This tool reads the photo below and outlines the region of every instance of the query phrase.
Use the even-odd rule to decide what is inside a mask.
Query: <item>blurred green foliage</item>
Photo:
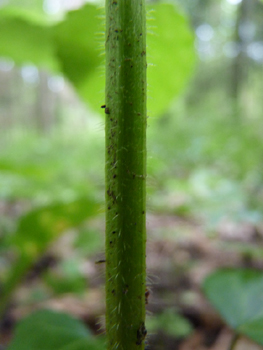
[[[65,350],[69,349],[76,350],[82,350],[86,349],[95,350],[100,350],[105,348],[104,339],[92,336],[91,332],[81,322],[67,314],[46,310],[40,310],[27,317],[21,322],[20,322],[15,331],[14,337],[7,349],[12,350]]]
[[[262,180],[261,162],[263,147],[259,131],[262,125],[261,120],[246,120],[238,125],[229,118],[222,117],[220,111],[213,111],[213,118],[208,118],[207,114],[201,115],[195,110],[196,115],[189,116],[186,111],[178,107],[175,111],[167,114],[163,118],[150,120],[150,126],[148,132],[148,154],[149,192],[152,182],[154,191],[152,199],[155,208],[162,206],[170,211],[175,211],[181,207],[186,212],[191,211],[215,227],[223,217],[236,221],[243,220],[258,224],[262,218],[261,209],[262,194],[261,185]],[[172,198],[177,196],[178,200],[173,209],[165,198]],[[154,193],[159,196],[154,199]]]
[[[77,10],[71,11],[59,22],[43,22],[42,18],[37,22],[35,13],[19,10],[15,7],[7,7],[1,8],[0,15],[0,56],[12,59],[18,64],[34,64],[40,67],[47,68],[54,72],[61,72],[73,84],[80,96],[92,106],[95,110],[100,111],[99,106],[104,104],[104,73],[103,65],[104,43],[103,10],[91,4],[87,4]],[[174,5],[163,4],[150,4],[151,16],[148,32],[152,32],[148,36],[149,51],[148,56],[151,64],[158,67],[158,69],[150,68],[148,72],[149,92],[148,108],[152,115],[157,115],[164,111],[174,98],[185,85],[187,78],[191,75],[195,61],[193,42],[194,37],[187,20]],[[170,73],[176,65],[178,73],[175,80]],[[158,86],[164,86],[165,90],[160,90]]]
[[[103,163],[104,151],[104,144],[102,132],[94,130],[87,131],[81,134],[68,136],[58,133],[52,137],[45,137],[39,138],[38,134],[32,134],[28,133],[25,137],[15,137],[12,143],[2,148],[0,156],[0,194],[1,198],[11,199],[20,198],[33,200],[37,204],[42,204],[49,203],[55,200],[72,200],[86,194],[92,194],[96,193],[97,198],[103,200],[104,195],[103,184],[103,175],[104,167]],[[101,192],[99,196],[97,190],[101,188]]]
[[[8,249],[15,254],[16,258],[5,272],[5,276],[2,281],[2,288],[0,306],[0,313],[3,313],[15,289],[23,279],[30,268],[37,260],[48,249],[52,242],[69,229],[77,226],[89,218],[98,215],[98,204],[93,198],[82,198],[66,203],[66,202],[50,204],[50,205],[32,210],[19,218],[16,231],[6,236],[6,240],[5,249]],[[81,286],[85,286],[84,278],[79,273],[79,276],[70,270],[66,275],[68,280],[66,283],[69,284],[73,277],[74,283],[78,285],[78,290]],[[51,285],[52,283],[52,278],[48,278]]]
[[[192,331],[192,327],[190,323],[175,310],[173,309],[166,309],[160,314],[148,318],[146,324],[148,331],[154,333],[160,331],[170,336],[177,338],[182,338],[186,337],[190,335]]]
[[[262,325],[263,327],[263,298],[262,294],[263,282],[263,276],[261,271],[257,271],[250,269],[221,269],[209,276],[204,283],[203,288],[206,295],[212,304],[226,321],[235,331],[239,335],[245,335],[263,346]]]

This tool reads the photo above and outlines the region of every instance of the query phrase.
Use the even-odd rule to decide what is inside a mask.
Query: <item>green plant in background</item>
[[[0,303],[0,316],[2,316],[16,288],[22,281],[25,275],[34,262],[45,252],[52,242],[68,229],[78,225],[90,217],[94,217],[98,211],[98,204],[91,198],[84,198],[68,203],[63,203],[53,204],[40,209],[36,209],[21,217],[18,223],[16,232],[13,233],[6,244],[9,245],[16,255],[16,261],[12,266],[11,271],[7,272],[6,277],[2,282],[1,298]]]
[[[116,1],[108,0],[106,4],[106,101],[105,109],[106,121],[106,254],[106,329],[108,341],[108,349],[143,349],[146,333],[145,318],[146,265],[145,261],[146,249],[146,226],[145,222],[146,212],[146,85],[146,14],[144,0],[136,1]]]
[[[161,331],[170,336],[180,338],[184,338],[190,335],[193,330],[191,324],[174,309],[166,309],[160,314],[159,314],[154,317],[147,320],[147,329],[152,333],[156,332],[161,330]]]
[[[263,346],[263,337],[262,333],[263,321],[263,296],[262,292],[263,286],[263,276],[262,271],[258,271],[250,269],[232,269],[221,269],[207,277],[203,285],[203,289],[205,294],[211,303],[216,309],[227,323],[234,331],[235,335],[229,349],[234,349],[239,337],[243,335],[248,337],[259,344]]]
[[[9,345],[8,350],[33,350],[37,349],[42,350],[82,350],[86,349],[93,350],[100,350],[104,348],[104,338],[94,338],[91,333],[83,323],[64,313],[60,313],[47,310],[41,310],[31,314],[31,315],[25,318],[18,326],[15,331],[15,336]]]

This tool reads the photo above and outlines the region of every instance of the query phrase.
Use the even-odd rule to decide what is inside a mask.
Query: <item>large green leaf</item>
[[[67,14],[66,18],[53,28],[54,34],[54,42],[56,49],[56,53],[61,63],[61,67],[62,71],[80,92],[82,91],[82,85],[103,61],[99,49],[99,34],[103,29],[99,11],[97,7],[91,4],[87,4],[78,10],[71,11]],[[87,90],[84,98],[89,101],[90,93],[91,91]]]
[[[41,310],[36,312],[35,312],[21,321],[16,328],[14,333],[14,337],[7,349],[8,350],[87,350],[85,349],[94,350],[99,350],[104,349],[103,343],[100,338],[94,338],[86,327],[78,320],[65,313],[60,313],[48,310]]]
[[[101,25],[102,21],[99,17],[99,12],[96,6],[88,4],[78,10],[70,11],[64,19],[58,23],[53,23],[47,20],[44,16],[38,15],[33,11],[10,7],[5,7],[0,10],[0,56],[13,59],[15,63],[19,65],[26,64],[34,64],[40,67],[48,68],[52,71],[61,71],[79,90],[81,85],[102,61],[98,48],[97,35],[102,29]]]
[[[53,71],[58,71],[58,62],[54,50],[52,39],[52,27],[40,16],[36,16],[35,14],[28,11],[22,11],[15,8],[5,7],[0,10],[0,56],[7,58],[11,58],[17,65],[28,64],[34,64],[38,66],[47,68]]]
[[[246,335],[259,344],[263,345],[263,335],[262,331],[263,323],[263,272],[249,269],[221,269],[208,277],[205,281],[203,287],[206,295],[212,304],[219,312],[225,320],[237,333]]]
[[[6,303],[12,294],[13,291],[27,272],[29,268],[57,237],[68,229],[77,226],[86,219],[94,215],[98,212],[98,204],[94,200],[87,198],[83,198],[70,203],[64,203],[54,204],[43,208],[37,209],[23,216],[19,221],[17,230],[14,235],[10,238],[10,242],[17,251],[17,259],[3,283],[2,294],[2,298],[0,298],[0,313],[4,308]]]
[[[69,12],[64,20],[52,26],[44,23],[28,12],[15,11],[8,9],[0,11],[0,56],[12,58],[17,64],[30,63],[46,67],[52,70],[60,70],[72,83],[81,97],[92,106],[94,110],[100,111],[100,105],[104,103],[104,87],[105,83],[103,63],[104,42],[103,25],[103,10],[91,4],[87,4],[81,8]],[[184,86],[193,69],[195,58],[193,41],[194,37],[187,20],[174,5],[160,3],[151,5],[148,10],[154,18],[148,21],[148,33],[147,40],[148,44],[147,55],[149,63],[148,68],[148,109],[151,116],[158,115],[165,111],[173,99],[181,90]]]
[[[4,3],[8,3],[8,6],[16,7],[19,11],[30,10],[31,13],[34,13],[43,17],[47,17],[48,15],[45,16],[44,8],[43,4],[43,0],[19,0],[10,0],[6,1],[1,1]]]
[[[80,224],[84,220],[98,213],[98,203],[89,198],[82,198],[69,203],[63,203],[53,204],[40,209],[36,209],[21,217],[19,221],[17,230],[11,239],[13,245],[17,246],[18,249],[25,254],[33,257],[37,256],[45,250],[49,244],[63,232],[70,228]]]
[[[188,79],[192,73],[195,61],[194,40],[194,36],[187,19],[175,6],[171,4],[158,3],[150,6],[153,10],[152,14],[153,20],[148,22],[147,50],[148,70],[148,109],[150,116],[157,115],[165,111],[171,102],[181,91],[186,85]]]
[[[194,36],[187,19],[174,5],[170,4],[159,3],[148,6],[148,21],[147,36],[148,86],[148,112],[150,116],[155,116],[160,114],[166,110],[172,101],[182,90],[186,85],[188,79],[192,73],[195,61],[194,40]],[[104,87],[105,83],[104,70],[100,60],[100,64],[86,80],[84,75],[83,80],[76,85],[78,92],[96,111],[100,110],[100,105],[104,104]]]

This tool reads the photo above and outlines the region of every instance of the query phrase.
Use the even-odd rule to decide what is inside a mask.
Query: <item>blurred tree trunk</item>
[[[245,106],[243,102],[243,91],[246,87],[248,80],[248,73],[249,63],[247,53],[247,48],[253,39],[255,30],[254,28],[253,17],[257,0],[242,0],[237,11],[237,16],[235,28],[234,39],[238,51],[236,56],[233,60],[231,67],[230,84],[230,95],[232,99],[232,107],[233,117],[236,119],[241,119],[244,115],[245,110]]]
[[[1,85],[0,86],[0,102],[1,100],[0,111],[1,111],[0,116],[1,130],[4,131],[4,135],[9,130],[13,123],[12,118],[11,108],[12,104],[12,85],[11,87],[12,72],[8,71],[1,71],[0,74]]]
[[[39,70],[39,85],[37,93],[36,104],[35,118],[36,128],[39,133],[48,133],[52,128],[54,121],[54,94],[49,90],[48,85],[48,81],[49,75],[45,71]]]

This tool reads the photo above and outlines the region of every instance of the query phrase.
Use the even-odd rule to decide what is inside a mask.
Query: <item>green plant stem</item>
[[[240,335],[238,334],[234,334],[231,340],[231,342],[229,346],[229,350],[234,350],[235,347],[239,339]]]
[[[118,349],[122,350],[143,349],[146,330],[144,325],[145,319],[145,292],[146,274],[145,257],[146,235],[145,223],[146,179],[146,17],[144,0],[106,0],[106,106],[105,110],[106,124],[106,326],[108,346],[108,350]]]
[[[17,287],[21,282],[32,262],[28,257],[22,254],[18,259],[18,260],[12,268],[12,270],[7,279],[4,283],[0,294],[0,319],[2,319],[4,315],[15,290]]]

